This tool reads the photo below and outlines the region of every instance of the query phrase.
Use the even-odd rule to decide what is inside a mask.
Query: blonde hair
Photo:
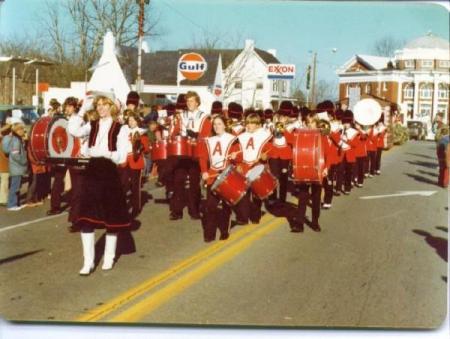
[[[255,113],[250,113],[245,119],[245,124],[255,124],[259,126],[261,126],[261,118],[259,114]]]
[[[198,96],[197,92],[193,91],[188,91],[185,96],[186,102],[189,98],[194,97],[196,101],[200,106],[201,102],[199,95]]]
[[[101,95],[95,97],[93,105],[95,110],[97,110],[97,106],[99,101],[103,101],[102,102],[107,104],[110,106],[110,110],[111,116],[113,119],[114,120],[116,120],[118,116],[119,110],[115,103],[111,98]]]

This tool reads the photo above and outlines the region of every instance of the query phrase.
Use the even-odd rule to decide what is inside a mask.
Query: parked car
[[[407,125],[409,136],[410,139],[421,140],[425,140],[425,139],[427,135],[427,126],[425,122],[419,121],[409,121],[408,120]]]
[[[22,119],[26,125],[30,125],[34,123],[40,117],[38,113],[36,112],[36,108],[35,106],[13,105],[0,105],[0,121],[4,121],[5,118],[6,120],[7,111],[10,110],[21,110],[22,112]]]

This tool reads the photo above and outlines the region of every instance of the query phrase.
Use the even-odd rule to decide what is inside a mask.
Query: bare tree
[[[394,54],[395,50],[400,49],[404,46],[405,42],[406,41],[402,40],[396,39],[390,36],[386,36],[382,38],[377,40],[376,40],[373,46],[372,50],[374,54],[381,56],[390,57],[394,56]]]
[[[317,102],[320,102],[325,100],[329,100],[333,101],[337,100],[338,94],[337,96],[338,90],[338,85],[337,81],[327,81],[322,79],[318,81],[316,89],[317,97]]]
[[[99,56],[101,43],[104,35],[108,30],[114,34],[117,45],[133,45],[137,41],[139,5],[133,0],[65,0],[65,1],[51,4],[47,3],[45,14],[42,18],[56,59],[62,63],[66,61],[82,66],[86,71]],[[159,15],[154,12],[152,5],[145,7],[146,18],[143,29],[145,38],[156,36],[160,33],[155,29],[159,22]],[[59,19],[63,16],[68,18],[63,28]]]

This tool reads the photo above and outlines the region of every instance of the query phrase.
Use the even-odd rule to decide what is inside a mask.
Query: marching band
[[[358,120],[351,110],[338,110],[330,100],[319,103],[314,111],[294,106],[290,101],[282,101],[276,113],[269,109],[259,112],[250,109],[244,112],[240,104],[231,102],[225,110],[220,102],[214,102],[210,112],[204,112],[199,109],[201,103],[199,95],[193,91],[179,96],[175,105],[169,104],[166,108],[167,115],[147,122],[144,127],[139,110],[139,95],[130,91],[126,110],[120,112],[120,105],[112,93],[99,93],[87,95],[80,108],[74,104],[74,98],[66,99],[67,116],[48,119],[45,132],[55,148],[54,152],[67,154],[60,147],[69,145],[73,148],[68,156],[42,155],[41,141],[32,128],[30,147],[38,162],[51,161],[62,168],[61,174],[68,168],[75,184],[70,203],[71,207],[70,218],[74,228],[81,232],[84,263],[79,275],[89,275],[94,269],[94,229],[106,228],[105,250],[102,269],[108,270],[113,267],[117,244],[117,233],[130,227],[132,222],[142,211],[141,190],[143,181],[142,177],[147,157],[156,164],[158,176],[157,185],[165,187],[170,220],[182,219],[185,206],[191,219],[202,223],[204,242],[215,241],[218,228],[220,233],[219,240],[226,240],[229,236],[231,225],[259,224],[261,218],[263,202],[268,212],[288,202],[288,193],[298,199],[295,214],[290,222],[291,232],[303,232],[305,222],[316,232],[322,231],[319,221],[321,209],[331,209],[333,196],[349,195],[353,187],[363,187],[364,179],[379,174],[386,129],[381,111],[370,124]],[[62,140],[56,131],[54,119],[67,119],[66,130],[73,141]],[[312,217],[309,223],[306,218],[306,209],[310,204]],[[230,220],[234,212],[235,220]]]

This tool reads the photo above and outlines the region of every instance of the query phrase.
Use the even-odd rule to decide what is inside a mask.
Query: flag
[[[306,89],[310,90],[310,85],[311,71],[311,67],[309,64],[307,68],[307,72],[306,77],[307,75],[306,82]]]

